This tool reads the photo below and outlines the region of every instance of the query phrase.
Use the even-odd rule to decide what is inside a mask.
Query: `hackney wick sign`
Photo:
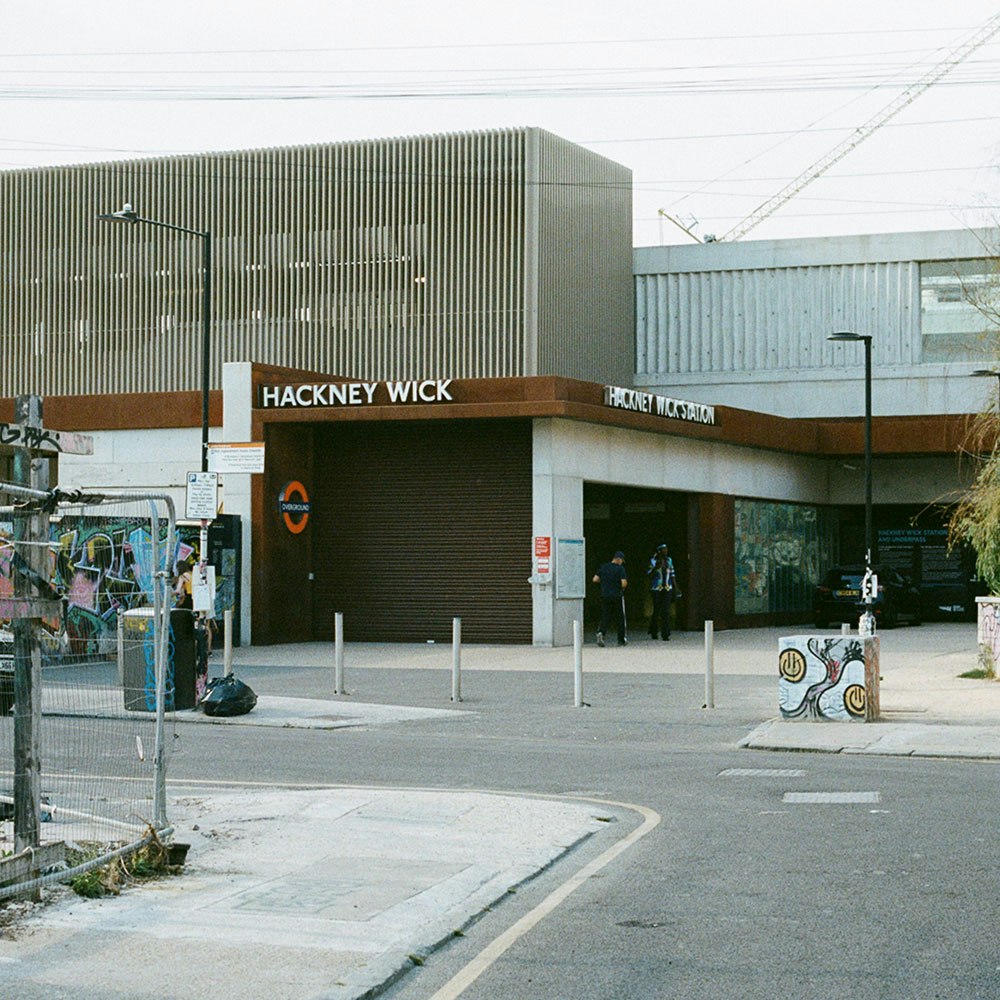
[[[262,385],[259,390],[259,405],[264,408],[320,408],[412,404],[435,404],[468,401],[469,383],[461,380],[455,387],[452,379],[425,379],[421,380],[349,381],[313,382],[282,385]],[[622,387],[604,386],[602,390],[604,406],[648,414],[667,419],[709,425],[716,424],[716,407]]]
[[[604,386],[604,402],[606,406],[637,412],[646,413],[668,418],[708,425],[716,424],[715,406],[693,402],[627,388],[612,386]]]
[[[452,379],[428,379],[422,380],[334,382],[276,386],[262,386],[260,392],[261,406],[266,408],[285,407],[298,407],[302,408],[373,405],[384,400],[394,404],[452,402],[453,398],[448,390]],[[380,387],[385,392],[385,398],[379,391]]]

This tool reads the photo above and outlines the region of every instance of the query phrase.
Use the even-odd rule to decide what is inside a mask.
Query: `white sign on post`
[[[251,442],[247,443],[214,443],[208,445],[208,464],[210,470],[221,473],[258,474],[264,472],[265,450],[264,442]]]
[[[189,472],[187,476],[185,514],[186,519],[207,520],[213,520],[216,516],[218,509],[218,486],[219,474],[215,472]]]
[[[192,603],[194,612],[204,612],[210,617],[214,617],[216,586],[215,567],[209,563],[194,569],[192,573]]]

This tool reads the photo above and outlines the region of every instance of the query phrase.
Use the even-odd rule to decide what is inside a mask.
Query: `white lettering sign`
[[[692,402],[626,388],[611,386],[604,386],[604,402],[606,406],[644,413],[648,413],[689,422],[711,425],[716,423],[715,410],[714,406]]]
[[[452,379],[427,379],[378,382],[364,382],[304,384],[293,386],[262,386],[260,396],[261,406],[265,408],[286,407],[309,408],[323,406],[354,406],[374,404],[376,391],[383,384],[390,404],[452,402],[453,398],[449,390]]]

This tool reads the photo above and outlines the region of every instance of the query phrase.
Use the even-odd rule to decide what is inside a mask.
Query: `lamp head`
[[[970,375],[974,377],[989,376],[1000,378],[1000,371],[989,369],[979,369],[971,372]]]
[[[140,222],[138,215],[132,207],[130,203],[125,203],[122,209],[116,212],[104,214],[99,214],[97,218],[104,221],[133,224]]]
[[[832,334],[827,337],[828,341],[841,342],[871,341],[871,336],[848,331],[841,331]]]

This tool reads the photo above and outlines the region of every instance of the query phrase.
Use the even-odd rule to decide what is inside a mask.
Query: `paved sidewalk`
[[[791,627],[716,632],[712,660],[715,677],[747,677],[745,702],[749,710],[758,710],[761,678],[773,681],[773,717],[761,721],[738,745],[754,749],[1000,759],[1000,681],[966,679],[958,675],[976,667],[976,627],[974,623],[940,623],[916,628],[902,628],[881,633],[881,720],[877,723],[837,723],[780,719],[778,704],[777,650],[779,637],[808,631]],[[584,650],[584,673],[705,674],[707,654],[702,633],[675,633],[670,644],[634,638],[626,649],[598,649],[589,643]],[[462,671],[492,670],[572,672],[572,648],[471,646],[462,650]],[[355,644],[347,648],[347,670],[363,668],[450,670],[451,646]],[[291,662],[304,668],[332,668],[333,654],[330,643],[310,643],[279,647],[256,647],[235,650],[236,668]],[[361,715],[376,708],[342,698],[332,710]]]
[[[109,900],[82,900],[61,889],[62,899],[39,912],[12,938],[0,935],[0,996],[22,1000],[70,998],[74,1000],[216,1000],[220,997],[260,1000],[359,997],[397,977],[510,891],[621,815],[623,837],[634,824],[625,812],[594,804],[485,793],[357,788],[274,791],[191,788],[179,794],[174,786],[169,808],[177,841],[193,844],[183,877],[151,883]]]
[[[359,997],[394,978],[508,892],[600,830],[623,839],[639,822],[629,811],[580,801],[456,791],[339,787],[281,791],[172,784],[169,811],[179,841],[193,844],[185,874],[102,902],[67,896],[33,916],[15,935],[0,935],[0,996],[29,1000],[199,1000],[224,996],[266,1000]],[[778,717],[777,639],[796,630],[766,629],[717,633],[712,664],[728,703],[718,703],[720,723],[746,718],[750,732],[739,745],[759,749],[1000,759],[1000,683],[959,678],[975,665],[975,626],[965,623],[883,633],[881,703],[885,721],[870,724],[785,721]],[[301,680],[293,687],[319,696],[301,699],[263,693],[250,715],[212,720],[197,712],[176,712],[177,723],[317,728],[397,724],[425,718],[459,726],[472,723],[478,713],[465,705],[439,708],[366,702],[355,678],[371,682],[373,670],[439,669],[444,686],[452,663],[450,646],[351,644],[345,658],[350,697],[331,698],[332,649],[329,643],[235,650],[235,674],[253,674],[266,689],[269,666]],[[624,649],[585,649],[585,673],[703,675],[708,660],[703,635],[677,632],[670,644],[638,639]],[[572,649],[473,646],[462,649],[463,671],[572,671]],[[111,716],[124,713],[117,697],[104,708]]]

